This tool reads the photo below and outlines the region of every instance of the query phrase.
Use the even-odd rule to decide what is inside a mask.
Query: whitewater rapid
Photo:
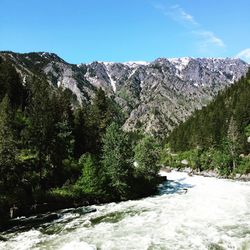
[[[148,249],[164,249],[175,250],[196,249],[200,250],[205,249],[250,249],[250,182],[245,182],[196,176],[191,177],[184,173],[172,171],[166,174],[170,181],[160,186],[158,195],[138,200],[107,204],[99,206],[91,206],[96,212],[81,215],[76,213],[63,211],[60,218],[48,224],[44,224],[34,229],[1,234],[9,240],[0,244],[0,249],[21,249],[65,249],[74,250],[83,249],[128,250],[137,249],[141,250]]]

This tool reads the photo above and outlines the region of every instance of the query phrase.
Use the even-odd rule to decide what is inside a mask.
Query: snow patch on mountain
[[[146,66],[150,64],[149,62],[143,61],[127,61],[129,62],[125,62],[122,64],[129,66],[127,67],[135,68],[141,66]]]
[[[105,65],[106,67],[106,72],[109,78],[110,82],[111,85],[114,93],[116,92],[116,83],[113,79],[110,73],[110,71],[108,67],[107,68],[107,64]]]
[[[175,67],[177,69],[180,71],[181,71],[186,68],[186,67],[192,58],[188,57],[184,57],[182,58],[168,58],[168,59]]]

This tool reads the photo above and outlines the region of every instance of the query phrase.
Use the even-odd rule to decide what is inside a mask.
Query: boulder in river
[[[97,209],[90,207],[81,207],[74,210],[75,213],[83,214],[95,212],[97,211]]]
[[[59,218],[59,215],[56,213],[49,213],[45,214],[40,214],[35,216],[27,217],[29,218],[24,217],[12,219],[9,221],[8,228],[16,227],[27,228],[31,228],[37,226],[41,224],[50,222]]]
[[[0,235],[0,241],[6,241],[9,240],[4,237],[5,236]]]

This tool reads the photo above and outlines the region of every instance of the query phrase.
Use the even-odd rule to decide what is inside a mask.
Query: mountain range
[[[62,86],[71,90],[80,104],[91,102],[96,92],[97,88],[102,88],[123,110],[127,118],[123,128],[127,131],[133,131],[138,130],[152,134],[165,135],[169,134],[175,127],[190,116],[194,110],[199,109],[206,105],[217,95],[219,91],[224,89],[246,74],[250,65],[240,59],[223,58],[193,58],[189,57],[181,58],[159,58],[151,62],[127,62],[123,63],[109,62],[100,62],[96,61],[91,63],[78,65],[68,63],[54,53],[39,52],[27,53],[1,52],[0,55],[4,60],[10,60],[20,74],[25,85],[27,77],[34,75],[45,77],[49,83],[56,88]]]

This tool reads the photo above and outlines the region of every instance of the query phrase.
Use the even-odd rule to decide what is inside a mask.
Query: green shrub
[[[86,153],[81,156],[79,160],[79,166],[80,166],[82,170],[82,174],[77,181],[74,186],[74,191],[78,193],[79,194],[100,194],[102,191],[102,180],[100,172],[99,163],[96,158],[92,155],[88,153]]]
[[[238,167],[235,169],[235,173],[244,174],[249,174],[250,172],[250,157],[244,157],[246,158],[242,158],[239,163]]]

